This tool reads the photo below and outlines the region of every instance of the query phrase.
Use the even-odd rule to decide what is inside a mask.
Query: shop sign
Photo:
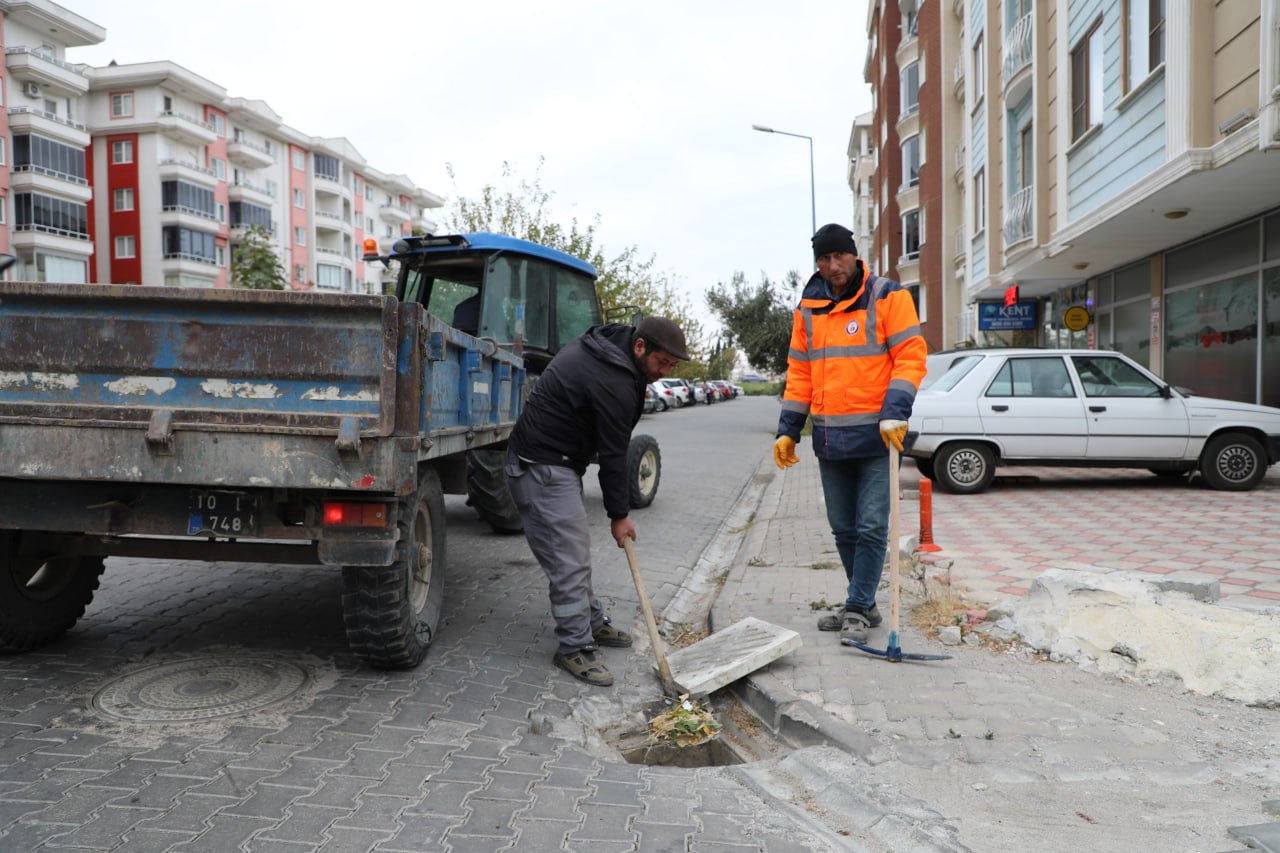
[[[1026,299],[1007,306],[1002,302],[979,302],[978,329],[985,331],[1001,331],[1034,330],[1036,319],[1036,299]]]

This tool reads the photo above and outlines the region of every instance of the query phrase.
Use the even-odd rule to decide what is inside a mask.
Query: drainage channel
[[[656,737],[647,724],[624,730],[609,737],[609,743],[627,763],[654,766],[689,768],[730,766],[745,764],[774,757],[789,748],[779,740],[726,688],[713,694],[706,703],[713,711],[713,717],[721,726],[715,736],[694,745],[678,746]],[[644,710],[644,719],[653,720],[672,708],[668,700],[651,702]]]

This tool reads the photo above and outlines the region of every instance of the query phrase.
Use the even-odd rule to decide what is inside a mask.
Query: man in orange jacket
[[[888,446],[902,450],[915,395],[926,371],[926,348],[912,296],[900,283],[869,274],[858,256],[852,231],[835,223],[821,227],[812,238],[817,271],[806,284],[794,316],[787,379],[774,449],[775,463],[784,469],[799,461],[794,452],[807,416],[813,420],[813,447],[818,460],[827,513],[848,582],[843,611],[820,618],[820,630],[839,630],[842,637],[865,643],[871,628],[882,624],[875,598],[888,545],[889,483]]]

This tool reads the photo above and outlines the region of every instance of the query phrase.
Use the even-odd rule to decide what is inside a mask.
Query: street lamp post
[[[810,184],[811,196],[811,234],[816,232],[816,203],[814,189],[813,139],[809,136],[778,130],[771,127],[753,123],[752,129],[757,131],[790,136],[807,140],[809,145]]]

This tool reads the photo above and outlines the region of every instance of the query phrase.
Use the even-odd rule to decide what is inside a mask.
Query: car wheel
[[[955,494],[971,494],[983,491],[991,484],[995,475],[995,459],[991,450],[983,444],[961,442],[945,446],[933,455],[934,471],[938,485],[946,491]]]
[[[1226,491],[1244,491],[1254,489],[1265,475],[1267,465],[1265,452],[1261,443],[1251,436],[1243,433],[1227,433],[1214,436],[1207,442],[1200,459],[1199,469],[1209,488]]]
[[[928,479],[933,480],[935,475],[934,463],[932,459],[914,458],[915,465],[921,477]]]
[[[669,408],[667,404],[664,400],[660,398],[657,402],[656,409],[659,412],[665,412]]]

